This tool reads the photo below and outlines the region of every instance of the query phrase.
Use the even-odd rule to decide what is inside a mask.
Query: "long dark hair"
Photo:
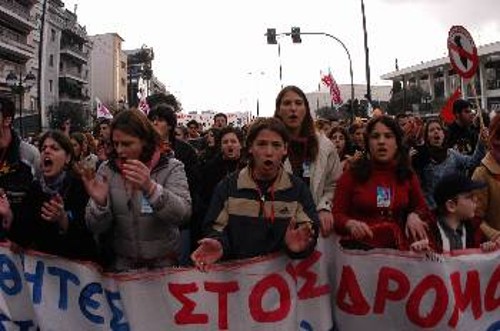
[[[396,165],[396,174],[397,180],[401,182],[410,179],[413,174],[413,171],[410,164],[410,160],[407,148],[403,142],[403,132],[395,120],[387,116],[383,116],[374,118],[368,123],[364,137],[365,139],[366,151],[363,157],[353,164],[352,169],[355,178],[361,183],[368,181],[372,173],[373,165],[370,154],[369,143],[370,136],[374,129],[376,124],[381,123],[390,129],[395,136],[397,148],[395,157]]]
[[[74,149],[70,139],[65,133],[59,130],[49,130],[42,135],[39,141],[40,150],[41,150],[46,139],[50,138],[59,144],[62,149],[70,156],[70,161],[68,165],[68,169],[70,169],[75,160]]]
[[[151,123],[147,118],[145,114],[137,110],[124,110],[117,115],[113,120],[111,124],[111,140],[113,140],[113,133],[115,130],[119,130],[126,134],[139,138],[144,143],[142,152],[139,158],[141,162],[146,163],[151,160],[157,148],[159,147],[160,139],[159,135]],[[114,146],[110,157],[115,160],[117,156]]]
[[[278,94],[276,100],[274,117],[281,119],[279,114],[279,110],[283,99],[286,93],[293,92],[300,96],[304,103],[306,109],[306,113],[303,121],[301,127],[300,136],[307,139],[307,143],[306,158],[311,161],[315,161],[318,155],[319,151],[319,143],[315,128],[314,121],[312,117],[309,104],[307,98],[305,94],[300,88],[296,86],[291,85],[283,88]]]

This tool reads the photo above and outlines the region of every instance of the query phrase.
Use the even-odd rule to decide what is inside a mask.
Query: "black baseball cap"
[[[442,206],[449,200],[454,198],[460,194],[467,193],[479,189],[486,187],[486,183],[471,180],[470,178],[460,174],[456,174],[447,175],[442,178],[438,183],[435,188],[434,193],[434,200],[438,206]]]

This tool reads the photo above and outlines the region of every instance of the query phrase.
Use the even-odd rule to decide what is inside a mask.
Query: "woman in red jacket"
[[[386,116],[372,119],[367,126],[365,136],[366,152],[362,158],[355,162],[349,170],[343,173],[338,182],[337,191],[333,204],[333,211],[336,232],[345,237],[343,243],[356,248],[387,248],[408,249],[408,243],[405,233],[409,236],[410,242],[427,238],[425,221],[431,219],[416,175],[411,169],[407,150],[403,144],[403,134],[397,124],[393,119]]]

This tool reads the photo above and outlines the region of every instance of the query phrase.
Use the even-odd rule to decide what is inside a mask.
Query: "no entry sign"
[[[448,48],[451,65],[458,74],[465,79],[469,79],[474,76],[475,73],[479,64],[479,60],[476,47],[473,39],[468,31],[463,26],[452,26],[449,32],[448,41]]]

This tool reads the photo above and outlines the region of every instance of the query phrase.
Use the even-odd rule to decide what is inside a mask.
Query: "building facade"
[[[453,69],[450,63],[449,57],[441,58],[391,72],[381,76],[382,79],[400,82],[407,88],[411,86],[419,86],[426,92],[430,94],[432,100],[443,102],[458,88],[460,87],[465,98],[473,101],[475,98],[470,84],[466,84]],[[478,47],[479,63],[479,67],[475,77],[475,87],[480,102],[481,108],[490,111],[500,111],[500,42],[496,42]]]
[[[13,89],[8,86],[6,80],[7,76],[12,73],[20,80],[21,85],[23,85],[23,79],[30,72],[37,76],[38,74],[38,67],[34,61],[36,55],[34,37],[34,32],[37,27],[37,21],[32,12],[37,0],[0,0],[0,96],[10,98],[15,102],[17,111],[14,125],[19,128],[20,116],[27,117],[37,113],[37,100],[38,96],[36,87],[29,89]]]
[[[310,108],[314,117],[317,109],[327,107],[331,107],[331,99],[329,89],[323,85],[321,85],[319,91],[317,91],[306,93]],[[371,88],[372,101],[379,103],[384,103],[390,100],[392,86],[374,85]],[[354,84],[354,99],[360,100],[364,100],[367,92],[367,88],[366,84]],[[351,84],[338,84],[341,96],[344,103],[348,102],[351,98]]]
[[[91,74],[90,76],[91,60],[90,53],[92,49],[92,45],[85,28],[78,23],[76,13],[64,8],[64,3],[60,0],[47,0],[44,24],[39,24],[38,31],[36,35],[37,43],[37,52],[39,51],[38,47],[42,46],[42,63],[41,68],[42,79],[40,83],[41,97],[41,122],[42,130],[46,130],[49,126],[52,109],[68,106],[75,107],[83,112],[83,116],[86,120],[90,118]],[[41,0],[35,8],[36,14],[40,20],[43,16],[43,6]],[[44,29],[42,41],[41,34],[42,25]]]
[[[154,59],[154,53],[153,48],[151,48],[144,45],[141,48],[132,50],[124,51],[127,55],[127,66],[128,74],[127,72],[128,86],[128,101],[130,107],[136,107],[139,102],[139,95],[148,96],[152,94],[151,89],[151,82],[153,77],[152,62]]]
[[[92,81],[93,101],[96,97],[109,108],[117,110],[125,108],[127,100],[127,56],[122,49],[122,43],[124,40],[116,33],[108,33],[90,36],[93,46],[91,55],[92,61],[92,72],[91,70]]]

